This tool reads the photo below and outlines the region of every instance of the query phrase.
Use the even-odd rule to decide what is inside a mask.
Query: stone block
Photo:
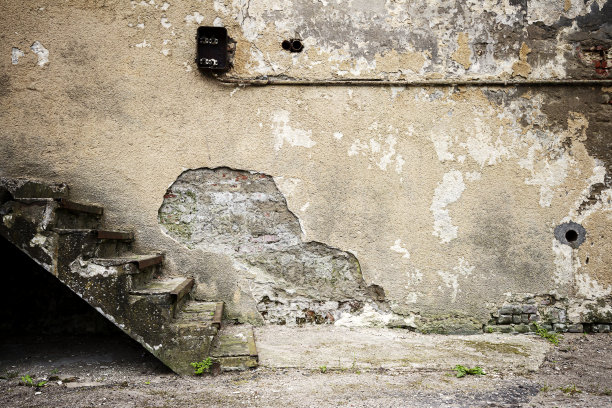
[[[536,314],[530,314],[529,317],[529,321],[531,322],[535,322],[540,321],[540,316]]]
[[[537,309],[536,305],[532,304],[522,305],[522,313],[531,314],[533,314],[537,313]]]
[[[508,315],[513,313],[513,305],[504,305],[500,308],[499,313],[501,315]]]
[[[584,332],[584,328],[582,324],[573,324],[569,325],[567,330],[571,333],[582,333]]]
[[[564,332],[567,330],[567,326],[565,324],[559,323],[557,323],[553,325],[553,331],[558,332]]]
[[[520,315],[521,314],[523,309],[522,305],[513,305],[512,308],[512,314],[516,314]]]
[[[595,333],[610,333],[610,325],[606,324],[596,324],[592,326],[592,331]]]
[[[529,314],[524,313],[522,314],[521,315],[521,323],[529,323]]]
[[[516,314],[512,316],[513,323],[516,324],[520,324],[521,322],[521,315]]]
[[[526,333],[530,331],[530,329],[529,325],[525,324],[518,324],[514,326],[514,330],[519,333]]]
[[[505,314],[501,314],[497,320],[498,324],[502,325],[505,324],[511,324],[513,319],[512,320],[512,315]]]

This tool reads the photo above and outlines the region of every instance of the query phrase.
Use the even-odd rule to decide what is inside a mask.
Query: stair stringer
[[[61,225],[58,214],[59,206],[56,200],[11,201],[3,203],[0,209],[0,234],[30,257],[127,334],[139,343],[177,374],[188,374],[194,372],[189,363],[204,360],[209,354],[210,346],[217,332],[217,327],[202,325],[178,329],[167,312],[168,305],[156,303],[147,297],[130,295],[130,290],[137,281],[143,281],[159,274],[160,265],[153,265],[141,270],[133,263],[118,265],[100,265],[89,259],[95,252],[96,243],[86,234],[60,234],[54,231],[55,226]],[[75,227],[91,228],[96,226],[100,216],[83,217],[83,225],[79,225],[81,214],[74,214]]]

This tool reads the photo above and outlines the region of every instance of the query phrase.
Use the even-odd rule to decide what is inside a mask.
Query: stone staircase
[[[257,366],[257,356],[251,327],[223,325],[224,302],[205,302],[192,299],[190,295],[195,279],[182,276],[167,276],[162,273],[164,256],[160,253],[136,254],[130,252],[134,238],[131,232],[100,229],[103,207],[75,202],[68,198],[69,188],[64,184],[50,184],[29,180],[0,178],[0,233],[102,314],[178,374],[189,374],[194,372],[190,364],[211,357],[216,371],[245,369]]]

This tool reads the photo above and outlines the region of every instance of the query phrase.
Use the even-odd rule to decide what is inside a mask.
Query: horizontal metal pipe
[[[421,81],[399,80],[348,79],[336,80],[304,80],[284,78],[236,78],[214,75],[216,79],[225,84],[252,85],[260,86],[267,85],[319,86],[339,86],[343,85],[360,86],[442,86],[462,86],[466,85],[477,86],[506,86],[529,85],[578,85],[582,86],[595,85],[608,85],[612,86],[612,79],[560,80],[448,80],[425,80]]]

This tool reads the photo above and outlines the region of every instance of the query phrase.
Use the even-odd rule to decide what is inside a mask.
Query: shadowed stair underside
[[[162,275],[163,254],[134,254],[130,252],[134,237],[131,232],[99,229],[103,208],[99,206],[74,202],[67,198],[69,190],[65,184],[47,184],[36,181],[0,178],[0,233],[90,304],[99,312],[136,340],[175,372],[181,374],[194,373],[190,363],[203,360],[211,355],[212,347],[235,350],[235,355],[217,353],[222,369],[240,369],[257,366],[257,357],[251,328],[244,328],[246,334],[241,337],[228,337],[222,332],[223,302],[205,302],[192,300],[190,294],[195,282],[192,278],[180,276],[171,277]],[[245,348],[249,350],[249,363],[244,363]],[[231,365],[233,357],[237,358],[235,365]],[[223,347],[228,341],[233,347]],[[243,343],[242,350],[236,343]]]

